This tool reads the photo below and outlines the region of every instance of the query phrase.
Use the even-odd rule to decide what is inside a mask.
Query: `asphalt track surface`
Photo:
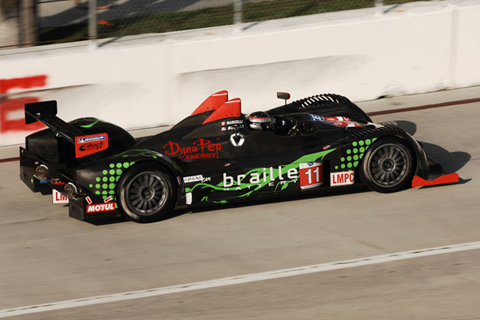
[[[382,194],[366,191],[331,194],[280,202],[273,202],[186,213],[165,221],[145,225],[128,222],[93,225],[69,218],[66,207],[51,204],[51,197],[32,193],[19,179],[18,161],[0,162],[0,316],[4,317],[14,310],[30,310],[31,314],[22,313],[10,319],[273,319],[463,319],[480,319],[480,233],[480,181],[480,102],[374,116],[374,121],[395,121],[418,139],[427,142],[424,148],[450,172],[458,172],[462,180],[460,184],[408,190],[392,194]],[[43,312],[37,305],[55,305],[64,300],[85,301],[83,306],[72,304],[67,308]],[[282,273],[276,270],[289,269],[314,271],[269,278],[263,275]],[[186,290],[193,283],[205,283],[210,280],[217,285],[195,290]],[[153,288],[168,292],[141,298],[135,292],[147,292]],[[261,273],[258,279],[229,285],[225,279],[253,279],[253,273]],[[104,298],[115,294],[126,298],[122,301]],[[181,290],[169,293],[167,289],[181,284]],[[457,244],[466,249],[457,251],[448,249]],[[349,267],[320,269],[330,265],[345,265]],[[370,264],[357,263],[368,260],[375,262]],[[391,257],[381,261],[376,256]]]

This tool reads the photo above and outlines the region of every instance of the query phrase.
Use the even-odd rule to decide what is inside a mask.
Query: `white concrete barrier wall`
[[[458,1],[456,6],[434,2],[378,16],[369,16],[320,23],[316,25],[289,27],[260,31],[250,30],[240,33],[203,32],[197,37],[176,37],[165,40],[143,42],[133,41],[91,49],[84,45],[73,44],[29,49],[0,51],[0,146],[22,143],[25,136],[39,127],[22,125],[24,100],[58,100],[60,117],[67,121],[84,116],[92,116],[107,120],[129,129],[173,124],[185,117],[210,94],[223,89],[229,90],[231,98],[242,97],[244,113],[266,109],[282,104],[276,98],[276,91],[289,91],[295,99],[326,92],[340,93],[355,101],[376,99],[381,96],[419,93],[448,88],[480,85],[480,39],[477,34],[480,26],[480,0]]]
[[[480,37],[479,33],[480,27],[480,6],[478,1],[466,1],[464,6],[458,6],[454,12],[455,26],[452,31],[454,40],[452,47],[452,71],[453,77],[452,81],[454,86],[459,87],[465,87],[480,84]]]

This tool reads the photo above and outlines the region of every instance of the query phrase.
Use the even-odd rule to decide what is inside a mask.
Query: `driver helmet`
[[[273,123],[271,118],[268,113],[261,111],[251,113],[248,117],[248,123],[250,128],[254,130],[263,130],[268,131],[273,130]]]

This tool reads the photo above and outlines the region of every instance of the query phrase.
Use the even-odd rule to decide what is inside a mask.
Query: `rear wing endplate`
[[[41,122],[47,126],[59,136],[60,136],[69,142],[75,145],[75,136],[84,136],[84,133],[72,126],[56,116],[57,112],[57,101],[53,100],[49,101],[45,101],[25,104],[25,123],[28,124],[33,123],[37,121]]]

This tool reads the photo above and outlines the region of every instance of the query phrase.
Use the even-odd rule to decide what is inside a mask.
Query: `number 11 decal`
[[[323,184],[323,162],[310,162],[308,163],[300,163],[300,185],[301,189],[306,189],[315,187],[319,186]]]

